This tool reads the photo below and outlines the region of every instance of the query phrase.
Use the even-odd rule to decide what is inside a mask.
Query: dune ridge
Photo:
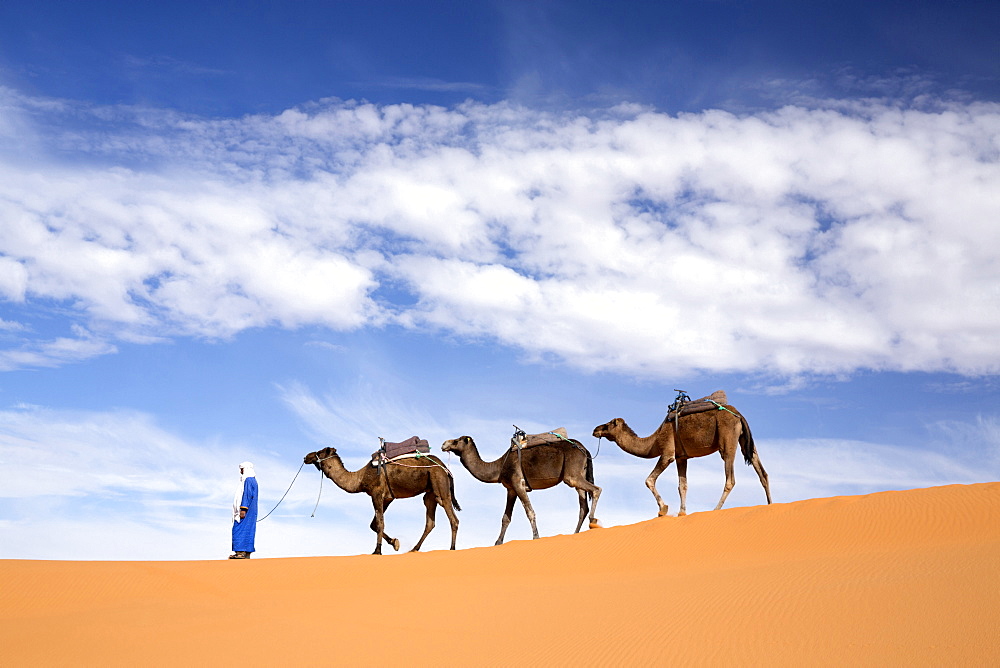
[[[1000,483],[940,487],[720,510],[490,547],[411,554],[390,558],[370,556],[168,562],[75,562],[0,560],[0,665],[213,665],[250,661],[258,665],[443,665],[858,665],[980,665],[1000,661],[1000,602]]]

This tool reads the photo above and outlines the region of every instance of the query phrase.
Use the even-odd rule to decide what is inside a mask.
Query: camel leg
[[[459,523],[458,517],[454,510],[452,497],[449,488],[449,493],[447,496],[438,498],[450,522],[452,536],[450,549],[455,550],[456,548],[457,534]]]
[[[529,498],[527,490],[527,482],[525,479],[520,486],[515,484],[515,492],[518,498],[521,502],[532,529],[533,539],[539,538],[536,522],[536,515]]]
[[[372,554],[382,555],[381,546],[384,536],[384,512],[380,505],[376,505],[374,518],[372,524],[377,537],[375,550]]]
[[[715,510],[721,509],[735,484],[734,468],[735,448],[730,448],[728,452],[724,456],[726,481],[722,495],[718,504],[715,508]]]
[[[580,504],[580,512],[578,524],[575,533],[578,533],[582,527],[583,520],[587,515],[588,508],[587,493],[589,493],[593,496],[593,500],[589,507],[590,514],[589,521],[589,528],[599,528],[599,520],[595,517],[597,504],[602,489],[587,480],[564,480],[565,483],[577,490]]]
[[[398,539],[388,536],[384,530],[384,513],[391,501],[391,499],[380,505],[373,499],[373,504],[375,507],[375,516],[370,527],[377,535],[377,541],[376,548],[373,554],[381,554],[381,545],[383,540],[394,548],[395,552],[399,550],[400,546]]]
[[[579,533],[585,518],[589,509],[586,491],[578,487],[577,490],[580,507],[580,511],[577,525],[574,533]]]
[[[686,516],[686,496],[688,487],[687,478],[687,469],[688,459],[677,459],[676,464],[678,475],[678,488],[680,500],[680,509],[677,517]]]
[[[451,526],[452,534],[451,550],[456,549],[457,533],[459,521],[454,508],[455,501],[454,496],[453,480],[450,475],[440,472],[444,475],[437,477],[432,476],[431,481],[432,487],[436,498],[436,502],[440,504],[444,510],[449,520]]]
[[[416,545],[412,548],[411,552],[419,551],[422,544],[425,539],[435,526],[435,515],[437,504],[437,499],[432,490],[424,494],[424,503],[426,510],[426,515],[425,528],[423,533]]]
[[[656,488],[656,480],[665,469],[674,461],[674,456],[668,457],[661,457],[657,462],[650,474],[647,477],[645,483],[647,487],[652,493],[658,505],[658,516],[665,516],[668,512],[668,506],[663,501]]]
[[[599,498],[603,489],[593,484],[594,489],[592,491],[592,500],[590,509],[589,526],[590,529],[599,528],[600,526],[599,521],[596,517],[596,510]]]
[[[383,532],[383,539],[386,544],[393,546],[396,551],[400,550],[399,549],[399,543],[398,539],[392,538]],[[377,533],[376,520],[375,522],[374,518],[370,526],[373,531]]]
[[[768,504],[772,503],[767,474],[760,461],[755,449],[752,456],[751,464],[756,472],[764,489]]]
[[[506,530],[511,521],[513,508],[516,497],[515,492],[511,489],[507,488],[507,500],[504,514],[502,518],[502,522],[501,531],[495,545],[500,545],[503,543]]]

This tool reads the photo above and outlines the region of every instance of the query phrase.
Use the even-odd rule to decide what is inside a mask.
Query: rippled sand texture
[[[0,665],[337,665],[904,665],[997,665],[1000,661],[1000,482],[822,499],[654,519],[639,524],[489,547],[378,558],[373,556],[190,562],[84,562],[0,561]]]

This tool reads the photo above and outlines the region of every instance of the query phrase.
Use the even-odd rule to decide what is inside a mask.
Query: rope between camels
[[[275,506],[266,514],[262,517],[256,520],[259,523],[265,519],[277,508],[287,495],[302,469],[304,465],[304,461],[296,473],[288,488],[279,500]]]
[[[554,431],[544,432],[546,433],[555,436],[569,443],[586,454],[592,459],[596,457],[596,455],[591,455],[589,452],[582,444],[559,433]],[[598,452],[599,454],[600,442],[599,440]]]

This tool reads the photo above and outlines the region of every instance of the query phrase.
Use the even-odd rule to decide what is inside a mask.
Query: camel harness
[[[511,445],[505,456],[509,455],[511,451],[517,452],[518,468],[522,474],[522,480],[527,491],[532,491],[531,487],[523,473],[521,454],[522,449],[558,442],[560,440],[567,442],[585,454],[590,459],[594,458],[580,443],[567,437],[565,427],[546,432],[528,435],[516,425],[513,425],[515,431],[511,439]]]
[[[742,417],[726,406],[727,398],[724,391],[720,390],[698,400],[692,400],[684,390],[674,390],[678,393],[673,403],[668,406],[668,411],[664,421],[674,423],[675,434],[679,428],[679,420],[682,416],[713,410],[725,410],[738,418]]]
[[[397,443],[388,443],[383,437],[379,437],[380,447],[378,451],[372,455],[371,465],[377,467],[379,475],[383,477],[392,500],[396,499],[386,467],[390,465],[401,466],[409,468],[430,468],[430,466],[405,464],[397,460],[412,458],[419,460],[428,459],[431,465],[441,468],[451,477],[451,471],[446,467],[432,459],[429,454],[430,449],[426,440],[414,436],[405,441]]]

